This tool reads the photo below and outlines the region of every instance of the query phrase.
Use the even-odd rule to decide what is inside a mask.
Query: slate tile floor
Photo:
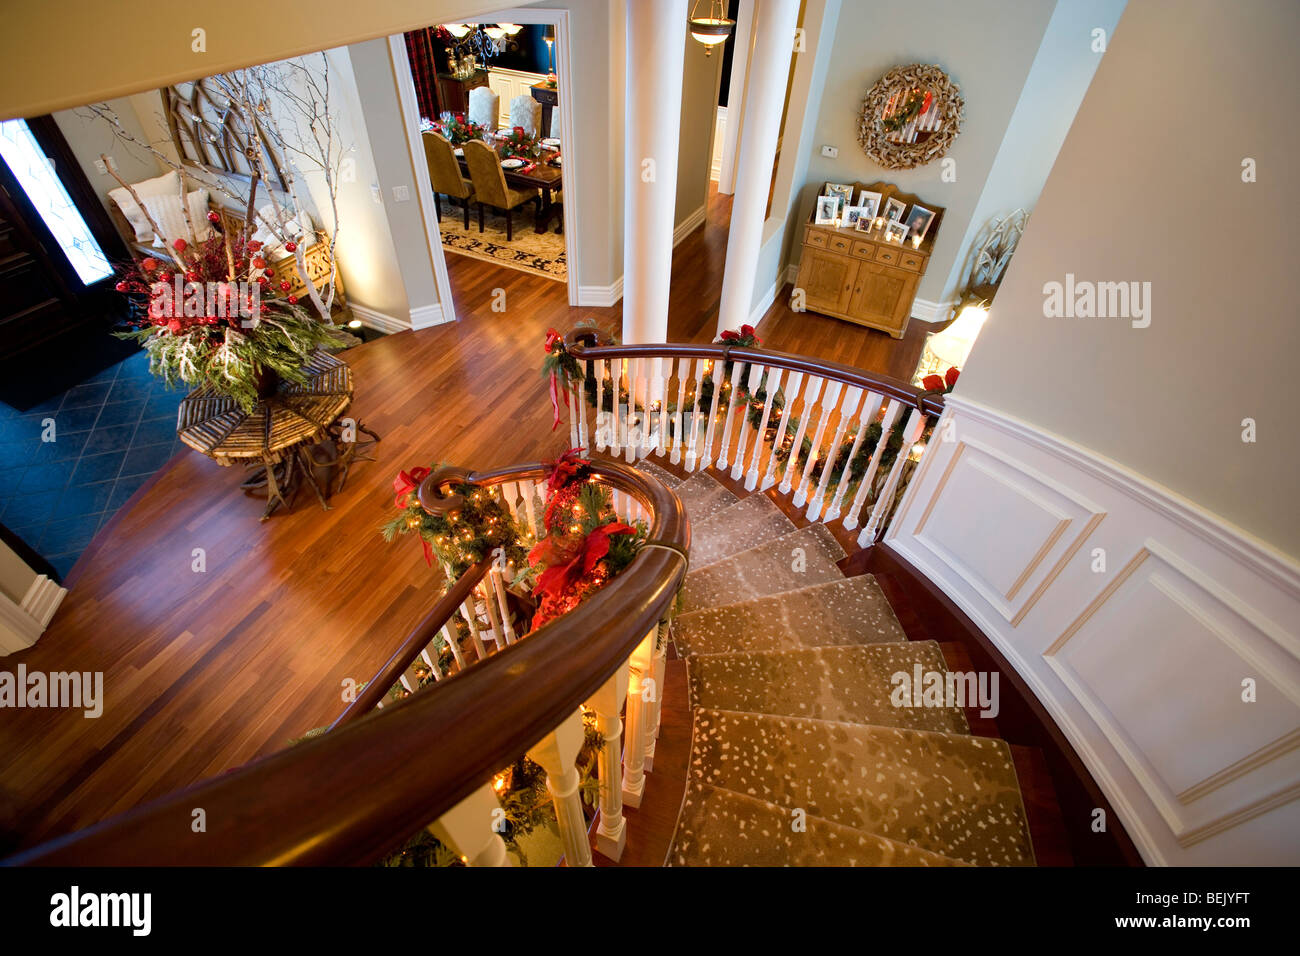
[[[95,534],[145,481],[182,447],[176,436],[177,409],[186,389],[169,390],[149,373],[147,354],[141,351],[66,392],[22,413],[0,402],[0,521],[49,561],[64,578]],[[54,442],[42,441],[45,418],[54,420]]]

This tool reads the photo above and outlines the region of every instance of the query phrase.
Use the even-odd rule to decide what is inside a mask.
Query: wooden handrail
[[[571,332],[564,338],[569,355],[580,361],[631,358],[685,358],[734,360],[814,375],[871,391],[902,402],[926,414],[937,416],[943,413],[944,403],[942,395],[920,389],[898,379],[869,372],[836,362],[790,353],[736,346],[728,348],[727,343],[698,344],[680,343],[609,344],[600,342],[594,330],[583,328]]]
[[[374,709],[438,632],[462,606],[474,588],[490,570],[493,560],[489,557],[474,565],[458,577],[444,595],[417,625],[389,659],[330,727],[331,731],[364,715]]]
[[[620,462],[598,459],[592,462],[595,476],[634,496],[653,513],[648,537],[668,547],[643,547],[626,570],[575,609],[481,662],[440,682],[434,692],[417,694],[258,761],[8,859],[8,865],[330,865],[370,863],[457,804],[557,726],[607,681],[668,611],[683,580],[690,531],[678,497],[658,480]],[[546,468],[537,464],[480,475],[486,481],[540,477]],[[206,833],[192,832],[195,808],[205,811]]]

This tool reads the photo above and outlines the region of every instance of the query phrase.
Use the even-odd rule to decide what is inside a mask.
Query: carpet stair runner
[[[838,564],[846,555],[829,530],[817,523],[798,529],[765,493],[739,499],[706,471],[682,479],[648,461],[638,465],[675,488],[692,523],[691,562],[672,636],[678,654],[686,658],[694,728],[685,795],[667,865],[1034,865],[1034,854],[1010,746],[994,736],[976,736],[961,707],[897,707],[891,702],[895,673],[947,673],[944,651],[934,640],[908,641],[880,584],[869,575],[845,577]]]

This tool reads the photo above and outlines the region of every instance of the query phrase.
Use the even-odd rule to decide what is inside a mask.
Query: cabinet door
[[[826,252],[813,247],[804,247],[797,284],[804,292],[806,305],[810,310],[844,313],[853,291],[859,263],[848,256]]]
[[[847,310],[850,315],[891,331],[901,332],[908,320],[918,277],[914,274],[904,272],[894,267],[873,262],[861,262],[859,266],[850,301]]]

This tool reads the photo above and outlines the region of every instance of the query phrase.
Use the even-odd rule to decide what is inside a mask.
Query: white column
[[[745,82],[748,70],[752,36],[751,32],[755,0],[740,0],[733,39],[733,59],[729,86],[726,124],[723,135],[724,142],[722,150],[718,193],[730,195],[734,193],[736,178],[736,156],[739,146],[739,134],[743,126],[743,106]]]
[[[595,711],[597,719],[596,725],[605,742],[598,756],[600,807],[596,830],[597,851],[609,859],[617,862],[626,844],[626,822],[623,816],[621,771],[622,753],[622,723],[619,716],[628,690],[628,668],[620,666],[615,673],[587,703]]]
[[[625,120],[623,341],[627,344],[666,341],[679,142],[686,25],[688,17],[687,0],[626,0],[626,77]]]
[[[592,866],[592,860],[579,791],[580,779],[575,763],[583,742],[584,736],[581,711],[576,711],[527,752],[529,756],[547,772],[547,788],[551,795],[557,818],[559,833],[564,850],[566,867]]]
[[[470,866],[502,867],[512,865],[499,829],[504,825],[504,812],[491,786],[486,784],[478,788],[429,827],[429,831],[445,845],[463,856]]]
[[[736,164],[737,168],[717,331],[736,330],[749,321],[769,191],[771,184],[799,8],[799,0],[755,0],[753,49],[743,105],[744,118]]]
[[[623,768],[622,797],[624,804],[634,808],[640,806],[645,786],[645,759],[648,719],[650,715],[648,678],[653,678],[653,658],[657,625],[638,646],[628,661],[629,680],[627,692],[625,744]]]

